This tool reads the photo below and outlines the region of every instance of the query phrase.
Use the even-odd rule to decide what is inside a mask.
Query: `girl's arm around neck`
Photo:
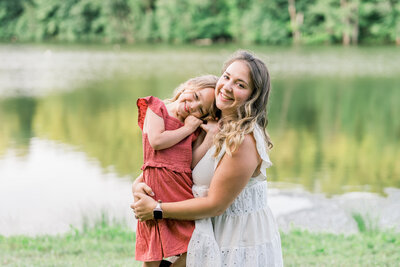
[[[154,150],[160,150],[168,148],[173,146],[194,132],[201,123],[202,122],[193,116],[188,116],[187,120],[193,119],[190,123],[186,123],[185,119],[185,125],[175,130],[165,130],[164,120],[150,109],[147,109],[144,125],[144,132],[147,133],[148,139],[150,144]],[[188,118],[192,117],[194,118]]]
[[[207,124],[201,124],[200,126],[203,130],[198,137],[195,142],[193,148],[192,159],[192,163],[191,168],[194,169],[194,168],[197,164],[204,156],[208,150],[209,149],[210,149],[213,144],[213,138],[218,131],[218,125],[217,121],[208,121]]]
[[[255,141],[251,135],[246,135],[244,141],[234,153],[230,156],[225,153],[219,164],[212,179],[207,197],[196,198],[174,203],[162,203],[161,206],[163,210],[163,217],[166,218],[186,220],[192,220],[217,216],[223,213],[231,204],[243,189],[246,185],[259,164],[261,160],[257,152]]]
[[[194,143],[193,142],[192,149],[192,158],[191,169],[193,169],[205,154],[206,153],[205,146],[203,145],[206,134],[204,131],[201,131]]]

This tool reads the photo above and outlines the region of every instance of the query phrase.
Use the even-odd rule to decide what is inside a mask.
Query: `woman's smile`
[[[237,110],[240,106],[244,105],[251,95],[253,90],[251,80],[249,67],[247,65],[244,61],[238,60],[229,65],[218,81],[216,87],[216,105],[221,111],[223,115],[235,114]]]
[[[222,91],[219,93],[219,96],[222,102],[223,101],[228,101],[233,100],[233,98],[228,96],[227,94]]]

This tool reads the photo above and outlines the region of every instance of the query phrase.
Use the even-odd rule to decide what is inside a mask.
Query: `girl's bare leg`
[[[186,257],[187,253],[184,253],[170,266],[175,267],[185,267],[186,265]]]
[[[150,262],[143,262],[143,263],[142,267],[159,267],[161,261],[154,261]]]

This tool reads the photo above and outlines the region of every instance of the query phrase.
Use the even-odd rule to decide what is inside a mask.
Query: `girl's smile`
[[[182,121],[188,116],[192,115],[198,118],[202,118],[206,116],[211,108],[213,104],[214,100],[214,88],[206,88],[194,91],[190,90],[186,90],[181,94],[177,100],[175,111],[176,117]]]

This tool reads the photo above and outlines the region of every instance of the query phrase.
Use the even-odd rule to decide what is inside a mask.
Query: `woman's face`
[[[250,71],[248,66],[244,61],[238,60],[230,64],[220,78],[217,83],[215,91],[216,106],[221,110],[223,116],[229,115],[236,114],[237,108],[245,104],[251,95],[253,90],[253,87],[251,83]]]
[[[177,115],[179,119],[184,120],[187,116],[192,115],[198,118],[202,118],[206,116],[209,112],[213,104],[214,100],[214,88],[206,88],[198,90],[184,90],[178,98],[177,100],[178,104],[177,109]]]

